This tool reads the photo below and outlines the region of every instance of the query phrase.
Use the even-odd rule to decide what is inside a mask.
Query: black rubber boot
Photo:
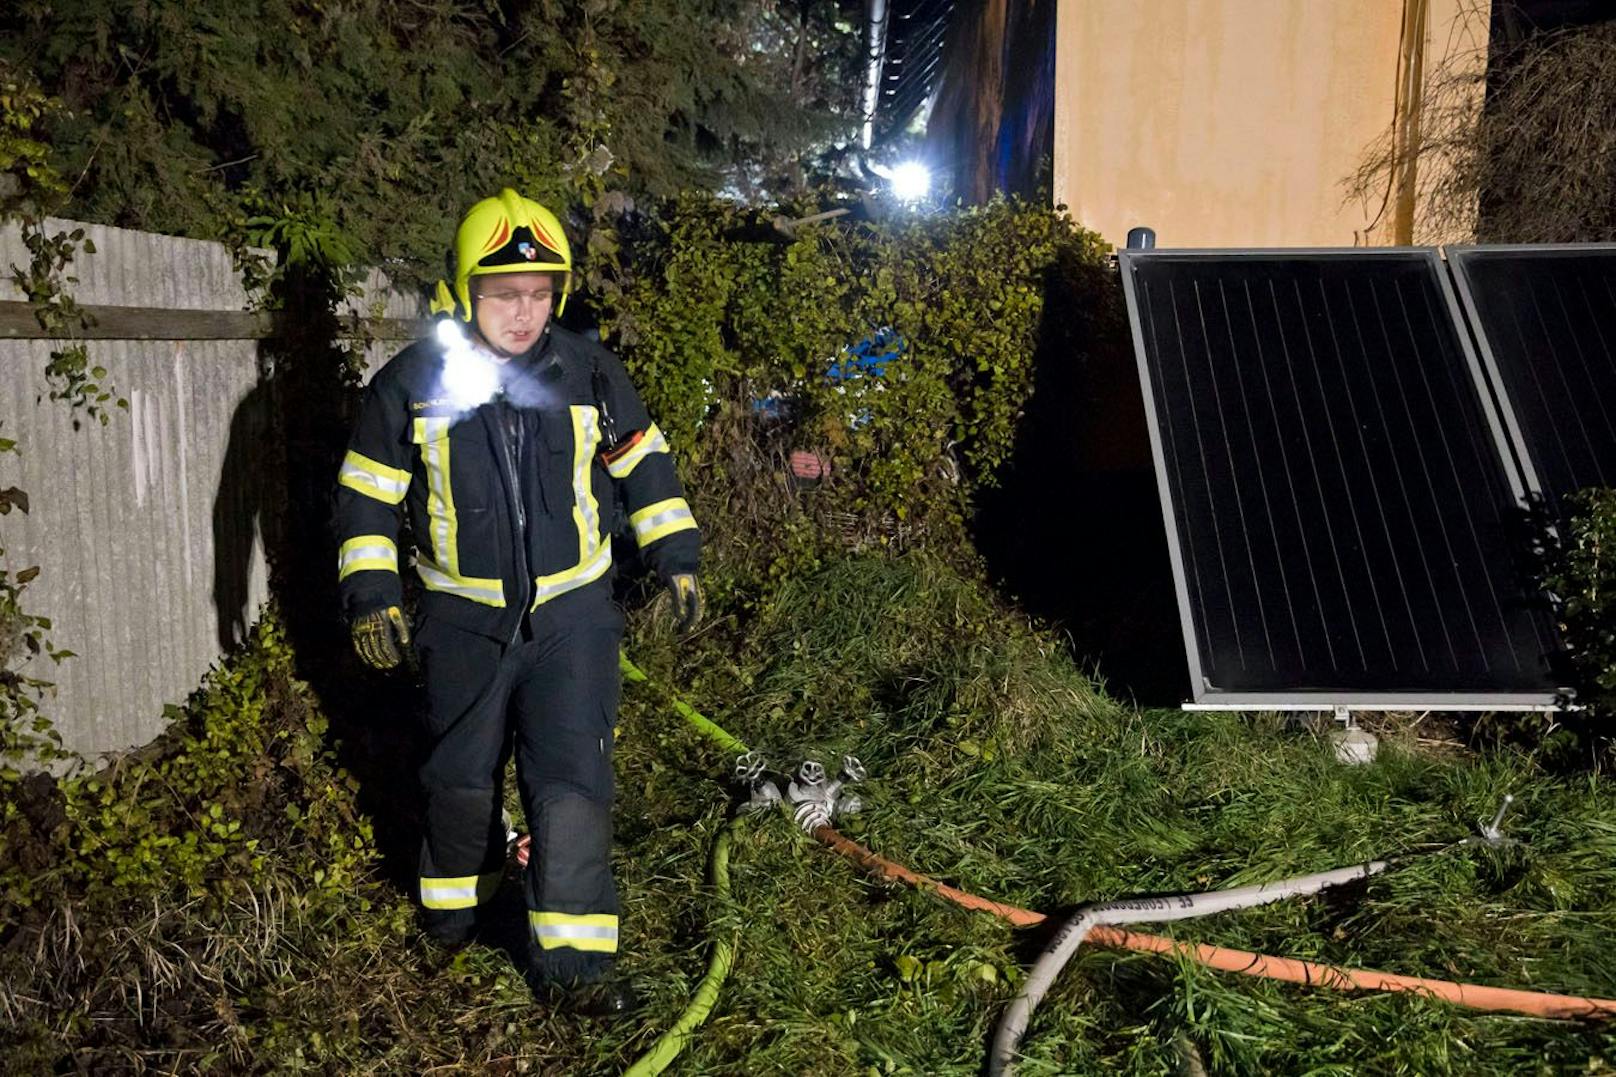
[[[632,1015],[642,1007],[642,1000],[630,979],[608,971],[598,978],[585,981],[558,982],[544,974],[545,967],[530,959],[524,975],[537,1000],[553,1010],[595,1019],[612,1020]]]
[[[641,1008],[642,1001],[631,983],[625,979],[609,978],[600,982],[562,991],[562,1006],[571,1013],[590,1018],[605,1020],[614,1020],[631,1016]]]
[[[422,910],[419,918],[423,936],[437,947],[452,950],[462,949],[471,942],[476,932],[477,926],[475,919],[468,915],[446,917],[441,914],[434,915],[432,910]]]

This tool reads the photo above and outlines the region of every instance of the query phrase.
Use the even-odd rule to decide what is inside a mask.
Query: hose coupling
[[[829,824],[835,817],[856,812],[863,808],[860,796],[845,791],[846,787],[867,778],[867,770],[855,756],[844,755],[840,775],[836,779],[828,780],[824,765],[813,759],[803,761],[787,787],[786,798],[794,807],[793,816],[798,825],[808,832]]]
[[[752,750],[737,757],[734,773],[737,781],[748,789],[748,798],[741,810],[749,813],[769,808],[782,801],[782,796],[776,783],[767,777],[768,769],[767,760],[760,752]]]

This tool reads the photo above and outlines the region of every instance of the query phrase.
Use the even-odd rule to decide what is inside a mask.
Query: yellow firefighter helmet
[[[517,272],[541,272],[561,274],[561,295],[554,314],[562,314],[571,285],[573,266],[570,245],[557,217],[548,209],[507,187],[497,196],[478,201],[467,213],[457,229],[450,265],[454,281],[439,281],[431,306],[433,314],[449,314],[469,323],[473,317],[469,278],[476,275]]]

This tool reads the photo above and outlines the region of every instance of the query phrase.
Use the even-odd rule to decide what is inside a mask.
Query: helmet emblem
[[[534,245],[525,241],[518,243],[518,251],[526,260],[531,261],[537,260],[538,252]]]

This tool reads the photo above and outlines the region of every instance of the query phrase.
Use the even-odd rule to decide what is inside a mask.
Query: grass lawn
[[[618,1073],[676,1018],[703,973],[714,933],[738,939],[737,962],[714,1011],[670,1072],[725,1074],[979,1074],[996,1020],[1048,931],[1020,930],[906,887],[873,881],[776,813],[752,819],[730,855],[732,899],[721,903],[707,882],[707,857],[736,800],[731,759],[690,730],[666,705],[673,690],[783,769],[810,755],[832,767],[848,752],[867,764],[863,813],[837,825],[876,852],[975,893],[1054,914],[1091,900],[1249,884],[1398,854],[1411,859],[1388,873],[1340,892],[1163,927],[1173,937],[1386,972],[1616,998],[1616,787],[1599,775],[1553,773],[1527,750],[1475,752],[1427,742],[1412,721],[1388,723],[1374,765],[1342,767],[1324,737],[1286,729],[1278,716],[1139,711],[1107,698],[1057,644],[979,587],[929,560],[866,558],[846,559],[777,591],[739,639],[720,624],[683,649],[642,624],[629,649],[653,682],[626,689],[619,740],[618,867],[624,905],[626,964],[650,999],[642,1020],[612,1027],[550,1015],[535,1006],[497,943],[448,956],[418,939],[404,894],[377,879],[356,886],[337,912],[300,912],[295,880],[273,877],[262,897],[145,911],[122,926],[78,927],[101,940],[91,964],[121,952],[153,1018],[169,994],[202,994],[166,1031],[130,1021],[133,993],[46,1013],[17,1000],[51,994],[22,977],[71,966],[60,913],[6,945],[0,1057],[72,1070],[74,1061],[108,1070]],[[1497,1074],[1616,1072],[1616,1029],[1475,1012],[1407,994],[1343,993],[1206,970],[1178,959],[1088,947],[1068,967],[1029,1029],[1021,1074],[1184,1073]],[[1517,798],[1504,830],[1519,844],[1434,853],[1490,820],[1506,792]],[[23,937],[53,960],[14,960]]]
[[[934,565],[868,560],[843,563],[784,591],[739,655],[663,660],[658,680],[679,684],[723,726],[782,764],[813,753],[828,764],[850,750],[870,767],[865,812],[843,829],[880,853],[971,891],[1049,913],[1112,897],[1242,885],[1384,857],[1435,851],[1489,821],[1506,792],[1517,798],[1504,829],[1521,844],[1424,857],[1348,891],[1170,926],[1173,937],[1383,971],[1569,993],[1616,997],[1616,962],[1603,942],[1616,932],[1616,791],[1600,778],[1550,776],[1526,753],[1475,754],[1419,743],[1418,729],[1386,727],[1378,762],[1358,769],[1336,764],[1327,739],[1286,729],[1278,716],[1136,711],[1106,698],[1044,637]],[[693,1072],[978,1072],[998,1012],[1043,939],[924,894],[870,881],[779,819],[754,829],[731,859],[741,956],[719,1011],[689,1051]],[[1179,1072],[1189,1043],[1210,1072],[1471,1073],[1598,1071],[1616,1038],[1598,1027],[1477,1013],[1407,995],[1334,993],[1209,971],[1176,959],[1088,948],[1036,1014],[1021,1073]],[[628,916],[649,939],[696,939],[705,904],[691,881],[718,822],[724,762],[638,690],[626,706],[622,786]],[[654,982],[671,985],[657,1001],[670,1019],[700,964],[681,946],[651,946],[630,958]]]

